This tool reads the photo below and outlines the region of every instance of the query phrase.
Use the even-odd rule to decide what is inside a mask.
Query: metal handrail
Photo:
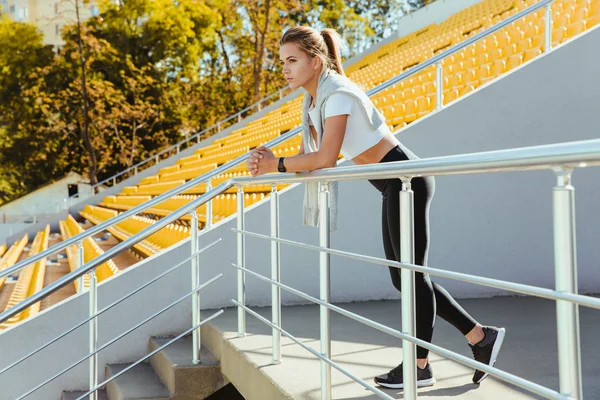
[[[86,398],[90,394],[98,390],[110,382],[128,371],[133,368],[140,363],[151,357],[176,341],[182,338],[186,335],[196,330],[206,323],[210,321],[220,315],[225,311],[221,309],[209,317],[203,320],[186,331],[182,333],[170,341],[154,350],[139,360],[123,370],[107,379],[94,387],[84,394],[75,400],[81,400]]]
[[[93,270],[100,265],[133,246],[135,244],[168,225],[170,223],[189,213],[197,208],[195,204],[201,204],[212,199],[232,186],[231,184],[223,183],[216,188],[183,207],[177,210],[129,238],[113,247],[77,269],[60,278],[40,291],[35,293],[9,309],[0,314],[0,323],[3,322],[53,293]]]
[[[399,269],[405,268],[418,273],[428,274],[441,277],[515,292],[523,294],[536,296],[552,300],[562,300],[571,302],[591,308],[600,309],[600,298],[562,292],[545,288],[479,276],[434,268],[429,266],[425,267],[414,264],[404,263],[366,255],[328,248],[321,247],[275,237],[248,231],[241,231],[231,227],[231,232],[241,233],[245,235],[315,251],[322,252],[338,256],[374,264],[393,267]],[[239,269],[241,267],[233,263],[231,265]]]
[[[276,92],[231,115],[211,126],[169,147],[164,149],[150,157],[111,176],[91,186],[92,190],[102,185],[111,181],[115,181],[116,178],[123,175],[144,165],[175,149],[179,148],[183,145],[196,139],[197,139],[205,133],[215,128],[219,129],[222,124],[224,124],[233,119],[238,118],[238,122],[244,113],[258,106],[260,111],[260,105],[278,94],[281,98],[283,94],[283,91],[289,88],[289,86],[285,87],[280,89]],[[69,199],[79,197],[79,193],[69,196]]]
[[[64,241],[60,242],[46,250],[17,263],[10,268],[0,272],[0,278],[14,273],[30,264],[55,253],[90,236],[103,231],[111,226],[143,211],[161,202],[181,193],[222,173],[229,169],[238,165],[246,160],[250,154],[244,154],[211,171],[189,181],[129,210],[122,213]],[[522,17],[545,6],[549,6],[554,0],[543,0],[500,22],[484,31],[466,40],[399,75],[384,82],[366,93],[370,96],[384,90],[396,83],[419,72],[428,67],[436,64],[442,59],[455,53],[474,43],[474,41],[481,39],[507,26]],[[301,127],[297,127],[266,143],[265,147],[273,147],[301,132]]]
[[[193,290],[170,304],[169,305],[153,315],[145,319],[131,328],[112,339],[91,353],[83,357],[71,365],[22,395],[14,400],[20,400],[28,396],[56,378],[74,368],[91,357],[97,354],[102,350],[106,348],[133,331],[151,320],[162,313],[172,308],[185,299],[189,297],[216,280],[223,275],[219,274],[204,284]],[[221,310],[209,318],[204,320],[202,324],[214,318],[224,312]],[[198,327],[194,326],[188,331],[184,332],[182,336],[192,331]],[[142,358],[143,361],[146,358]]]
[[[518,386],[550,399],[565,400],[571,400],[571,397],[559,394],[554,391],[536,383],[531,383],[517,376],[468,358],[456,353],[447,350],[441,347],[401,332],[327,302],[321,300],[285,285],[267,278],[251,270],[241,268],[244,272],[248,273],[259,279],[272,284],[291,293],[371,327],[398,338],[406,340],[465,365],[491,374],[507,382]],[[323,361],[329,364],[355,381],[385,399],[394,399],[381,391],[366,383],[361,379],[353,376],[347,371],[302,342],[249,308],[232,299],[232,303],[248,312],[264,323],[279,331]]]
[[[453,175],[471,173],[549,169],[565,166],[571,168],[595,165],[600,165],[600,139],[582,141],[476,153],[387,163],[328,168],[307,173],[265,175],[257,177],[237,177],[223,183],[112,248],[82,266],[59,279],[48,286],[0,314],[1,323],[51,294],[140,241],[231,188],[251,184],[267,184],[354,180],[395,178],[402,177],[414,177],[424,175]]]
[[[100,315],[111,309],[115,306],[139,292],[153,283],[159,280],[194,258],[208,250],[221,241],[221,239],[218,239],[193,254],[182,261],[178,264],[172,267],[126,295],[115,301],[106,307],[91,315],[86,319],[69,329],[52,340],[26,355],[17,361],[0,370],[0,375],[24,361],[74,331]]]

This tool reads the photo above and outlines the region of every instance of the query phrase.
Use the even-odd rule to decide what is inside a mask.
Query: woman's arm
[[[287,172],[293,172],[312,171],[318,169],[327,168],[335,166],[338,158],[344,137],[348,116],[348,114],[326,117],[324,131],[321,145],[318,151],[305,154],[300,154],[285,158],[284,162]],[[274,156],[270,150],[262,146],[253,150],[248,160],[248,168],[252,176],[256,176],[272,172],[278,172],[278,164],[279,158]],[[300,150],[304,152],[303,145]]]

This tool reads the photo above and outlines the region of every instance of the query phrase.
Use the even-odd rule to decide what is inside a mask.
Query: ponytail
[[[343,44],[342,38],[340,36],[334,29],[327,28],[322,30],[321,33],[328,50],[328,57],[331,68],[335,70],[339,75],[345,75],[341,58],[341,48]]]

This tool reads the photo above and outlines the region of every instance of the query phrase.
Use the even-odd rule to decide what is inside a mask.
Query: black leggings
[[[431,342],[436,314],[454,326],[465,335],[473,329],[477,323],[456,301],[443,287],[431,281],[429,274],[415,273],[416,332],[416,336],[424,341]],[[369,180],[382,194],[382,229],[385,254],[388,260],[400,261],[399,193],[402,189],[402,183],[400,179]],[[435,183],[432,177],[412,178],[411,184],[414,195],[414,241],[415,265],[427,266],[427,262],[429,239],[429,213],[430,205],[435,189]],[[410,159],[398,145],[388,153],[380,162],[404,161]],[[392,282],[397,290],[401,292],[401,269],[389,267]],[[421,347],[417,347],[417,358],[427,358],[429,351]]]

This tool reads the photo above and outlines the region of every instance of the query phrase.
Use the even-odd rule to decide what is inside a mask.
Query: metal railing
[[[404,399],[417,398],[416,371],[416,345],[460,363],[488,373],[502,380],[549,399],[583,399],[578,305],[600,309],[600,299],[578,294],[575,252],[575,228],[574,189],[570,182],[573,169],[591,166],[600,166],[600,139],[570,143],[392,163],[329,169],[307,174],[295,174],[269,175],[256,178],[239,178],[232,180],[238,189],[237,229],[231,229],[238,235],[238,262],[232,265],[238,269],[238,298],[231,301],[238,307],[238,334],[243,337],[246,332],[245,313],[249,313],[273,329],[273,363],[281,363],[281,334],[286,336],[321,360],[321,399],[330,400],[332,394],[331,367],[336,369],[383,399],[394,399],[331,360],[330,310],[336,312],[402,340]],[[414,177],[509,171],[537,170],[550,169],[555,173],[557,180],[553,190],[554,245],[555,263],[555,290],[422,266],[414,265],[414,212],[411,182]],[[415,315],[414,276],[415,272],[433,275],[545,298],[556,300],[560,392],[551,389],[473,360],[415,337]],[[325,183],[330,181],[399,178],[403,181],[400,196],[400,216],[401,258],[400,262],[343,251],[330,248],[329,192]],[[402,331],[395,330],[330,303],[330,255],[341,256],[379,265],[401,268]],[[275,184],[319,181],[319,247],[279,238],[278,197]],[[320,297],[316,298],[280,283],[279,244],[291,245],[320,252]],[[320,305],[320,353],[281,328],[281,289]],[[245,184],[274,184],[271,198],[271,235],[266,235],[250,232],[244,228],[243,190]],[[272,321],[268,320],[245,306],[246,273],[272,285]],[[245,264],[245,235],[271,241],[271,278],[265,277],[247,268]]]
[[[113,186],[117,184],[117,178],[128,174],[133,171],[134,175],[137,175],[140,169],[153,161],[158,164],[163,156],[172,152],[175,150],[177,154],[189,143],[195,140],[200,143],[203,135],[213,130],[217,133],[221,131],[223,126],[232,120],[237,120],[238,123],[242,121],[242,116],[249,111],[256,108],[257,112],[261,111],[264,103],[270,100],[274,97],[278,96],[280,101],[283,98],[284,92],[288,90],[290,86],[286,86],[249,106],[235,113],[207,128],[178,142],[171,146],[160,151],[152,156],[109,177],[91,186],[93,192],[96,188],[111,182]],[[79,198],[79,194],[74,194],[67,199]]]
[[[130,209],[83,232],[53,246],[44,251],[17,263],[10,268],[0,272],[0,278],[16,272],[30,264],[55,253],[90,236],[101,232],[122,221],[202,183],[207,183],[207,192],[209,191],[211,179],[238,165],[247,160],[249,154],[245,154],[238,157],[209,172],[204,174]],[[395,77],[388,80],[367,92],[369,96],[376,94],[405,79],[410,77],[428,67],[439,64],[442,59],[455,53],[507,26],[534,11],[546,6],[546,15],[547,27],[551,22],[551,18],[547,18],[551,13],[551,3],[556,0],[542,0],[489,28],[422,63],[417,65]],[[302,131],[300,126],[265,144],[266,147],[274,147],[291,138]],[[207,227],[212,221],[211,202],[207,206]],[[443,96],[443,88],[440,81],[436,87],[439,96]],[[551,34],[546,37],[546,52],[550,49]],[[441,72],[437,72],[440,77]]]
[[[600,139],[576,142],[399,162],[326,169],[310,173],[284,174],[235,178],[224,183],[118,245],[0,315],[0,324],[89,271],[93,279],[93,270],[107,260],[181,216],[190,213],[193,221],[197,207],[233,187],[238,187],[237,240],[237,261],[238,277],[237,300],[233,301],[238,308],[238,333],[243,336],[246,331],[245,312],[255,315],[245,304],[246,274],[257,275],[245,267],[245,234],[273,241],[271,248],[271,278],[260,277],[273,284],[272,297],[273,363],[281,362],[281,334],[293,337],[281,329],[281,302],[280,289],[287,290],[321,305],[321,324],[322,398],[329,399],[331,394],[331,366],[353,379],[359,379],[330,359],[329,310],[336,311],[403,340],[405,398],[416,399],[416,344],[550,399],[582,399],[578,312],[578,305],[600,309],[600,299],[578,295],[576,282],[574,214],[574,190],[571,184],[571,172],[577,168],[600,166]],[[413,195],[410,184],[412,178],[430,175],[440,176],[473,173],[540,170],[550,169],[557,175],[557,183],[554,189],[555,274],[556,290],[548,289],[414,265],[413,246]],[[560,389],[560,393],[491,367],[482,364],[416,338],[414,324],[414,272],[420,272],[485,285],[556,300]],[[399,178],[403,181],[400,218],[402,261],[398,262],[336,250],[329,247],[329,196],[326,185],[321,185],[319,196],[320,206],[320,247],[279,239],[278,218],[278,193],[274,185],[271,197],[271,237],[245,231],[243,186],[254,184],[271,184],[334,181]],[[342,309],[329,303],[329,259],[331,254],[358,259],[363,261],[400,268],[404,284],[402,292],[402,331],[397,331]],[[320,299],[315,299],[280,283],[279,244],[295,245],[320,252]],[[192,260],[197,258],[197,228],[191,238]],[[358,382],[383,398],[387,395],[363,381]],[[90,392],[100,387],[90,374]],[[199,350],[200,340],[198,335],[194,341],[194,351]],[[200,309],[198,297],[193,300],[195,313]],[[198,280],[197,260],[193,265],[195,280]],[[94,321],[97,312],[92,305],[90,321]],[[90,343],[94,343],[96,337],[91,330]],[[91,357],[100,350],[94,344]],[[90,296],[91,305],[96,302],[95,296]],[[194,281],[193,288],[199,287],[198,281]],[[90,285],[90,291],[96,290],[95,285]]]
[[[192,244],[191,249],[192,255],[186,259],[99,311],[97,309],[97,302],[98,296],[95,269],[99,264],[87,267],[83,265],[79,270],[69,273],[66,277],[70,283],[80,278],[82,273],[88,272],[90,276],[89,297],[89,317],[40,347],[1,370],[0,375],[11,369],[84,325],[89,323],[89,349],[90,353],[15,399],[20,400],[25,398],[60,376],[89,359],[89,380],[90,390],[77,399],[82,399],[88,396],[90,400],[98,400],[98,389],[115,379],[181,338],[187,334],[192,333],[193,338],[192,357],[194,363],[200,363],[200,327],[223,313],[221,309],[209,317],[201,321],[199,311],[200,302],[199,291],[222,277],[222,273],[200,285],[198,270],[198,256],[218,243],[220,239],[199,250],[197,248],[197,235],[193,235],[196,239],[196,247]],[[192,316],[192,328],[177,336],[118,373],[98,385],[98,361],[97,354],[122,338],[166,311],[172,308],[190,296],[192,297],[192,308],[196,314]],[[193,290],[104,344],[98,348],[98,316],[104,313],[188,262],[191,261],[192,274],[193,278],[192,283]],[[11,317],[4,318],[0,316],[0,320],[4,321]]]
[[[441,61],[445,58],[492,34],[525,16],[544,7],[546,8],[545,23],[545,41],[544,52],[550,51],[552,46],[552,19],[551,4],[556,0],[543,0],[511,16],[504,20],[424,62],[416,65],[408,70],[368,91],[369,97],[431,66],[436,65],[436,97],[438,110],[443,108],[443,71]],[[233,119],[237,118],[238,122],[241,122],[241,115],[247,111],[256,107],[260,112],[262,103],[279,94],[279,99],[283,99],[283,92],[290,87],[286,86],[256,103],[230,116],[216,124],[170,147],[163,150],[151,157],[112,176],[92,186],[92,190],[111,181],[115,186],[118,178],[132,171],[137,175],[139,168],[154,160],[158,163],[162,155],[169,153],[176,149],[178,154],[183,145],[196,139],[200,143],[200,137],[205,133],[217,127],[220,132],[220,126]],[[287,139],[300,131],[295,129],[286,134]],[[79,194],[75,194],[68,199],[77,198]],[[266,146],[273,146],[270,141]]]

